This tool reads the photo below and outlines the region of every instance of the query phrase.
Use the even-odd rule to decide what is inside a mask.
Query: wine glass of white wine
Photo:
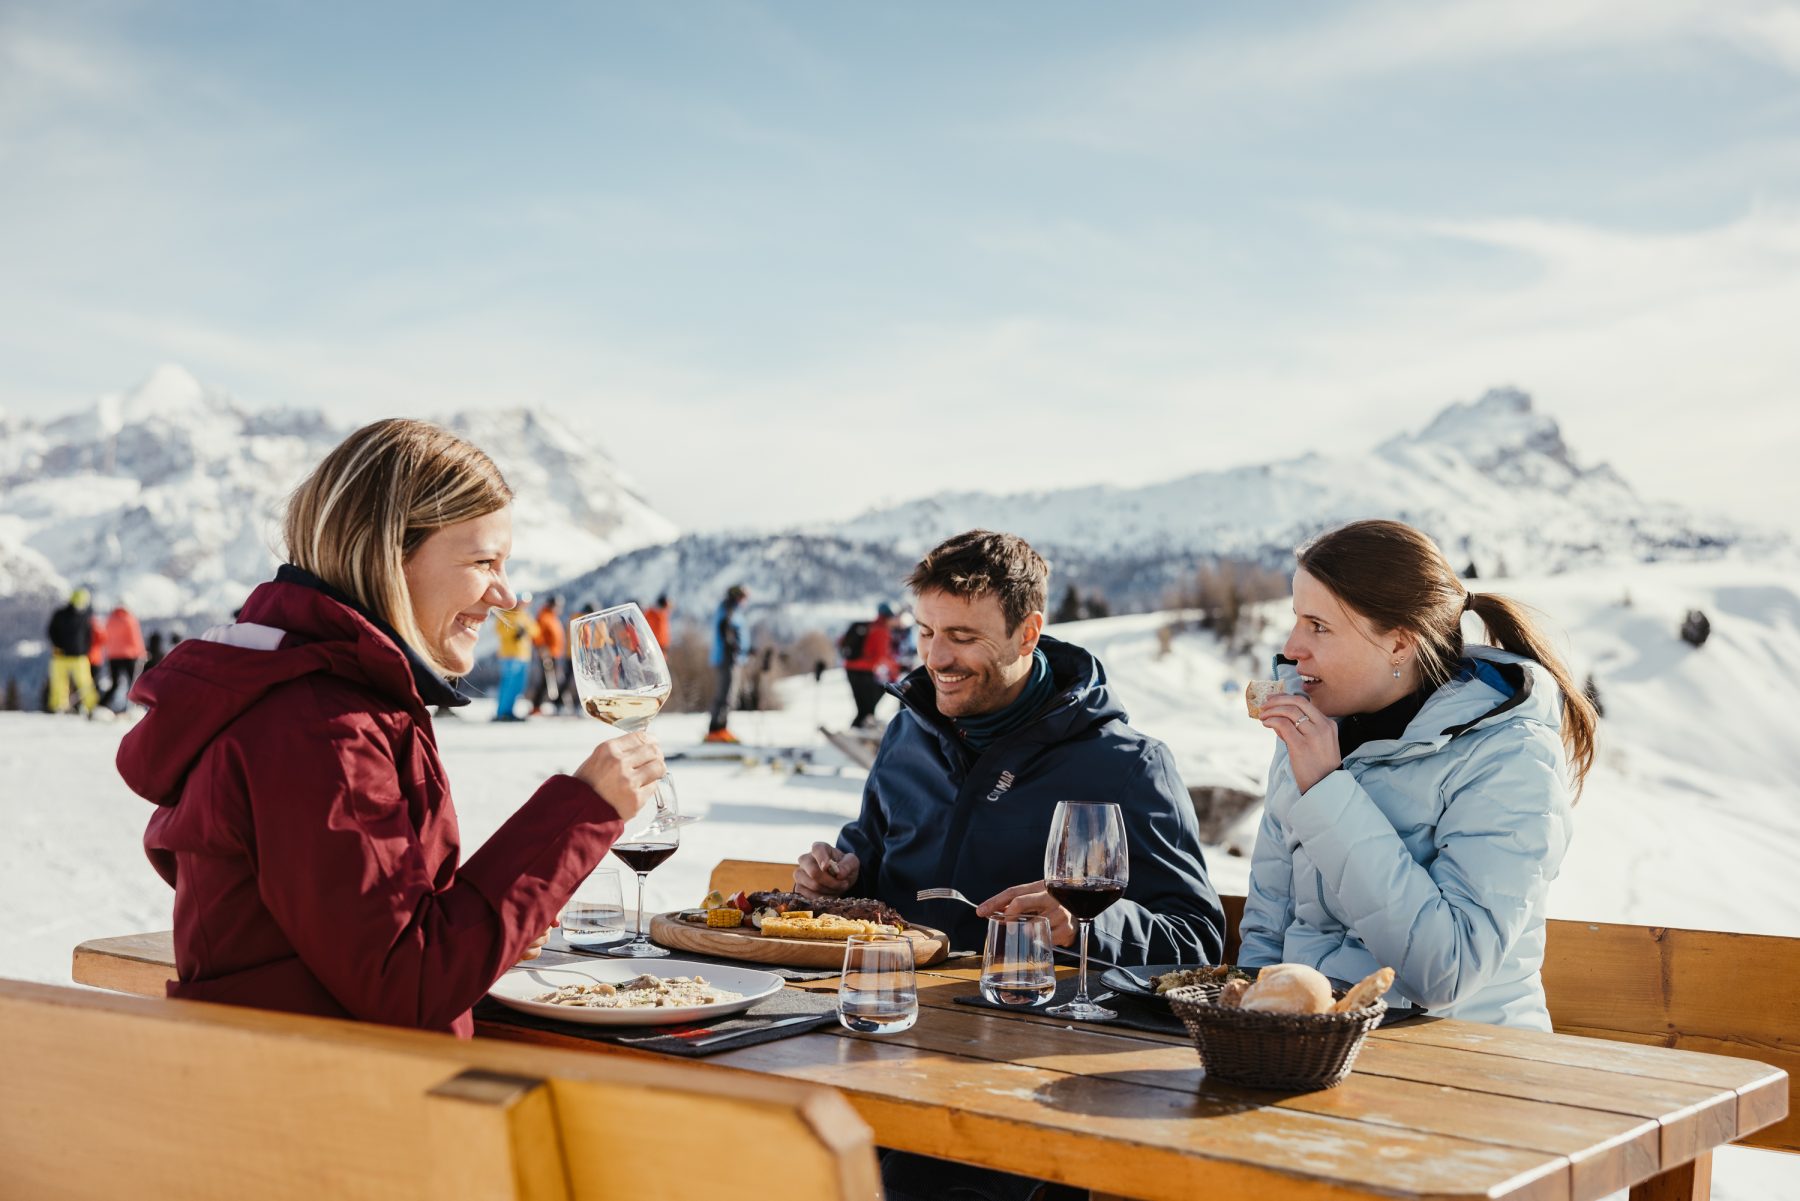
[[[647,728],[670,696],[672,680],[665,658],[640,608],[629,602],[577,618],[570,625],[570,648],[576,685],[585,713],[628,733]],[[666,775],[657,785],[656,811],[647,829],[652,833],[698,819],[680,815],[672,779]]]
[[[577,689],[585,712],[627,733],[646,729],[670,696],[672,679],[660,647],[636,603],[627,603],[581,617],[570,624],[570,647]],[[655,809],[643,811],[627,821],[624,833],[610,850],[638,875],[637,934],[629,943],[607,949],[606,954],[631,958],[667,956],[668,952],[648,941],[644,920],[644,890],[647,874],[676,851],[680,843],[679,826],[683,823],[672,781],[666,776],[658,782]]]

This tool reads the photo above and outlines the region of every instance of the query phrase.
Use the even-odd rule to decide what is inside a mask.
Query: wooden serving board
[[[809,940],[767,936],[747,925],[731,929],[708,928],[680,921],[671,913],[651,915],[649,938],[667,948],[717,957],[795,967],[840,967],[844,960],[844,940]],[[942,961],[951,950],[945,932],[922,926],[911,926],[900,935],[913,943],[915,965],[924,966]]]

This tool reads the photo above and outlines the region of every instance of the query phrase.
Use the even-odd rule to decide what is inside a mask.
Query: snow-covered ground
[[[1606,709],[1600,757],[1578,810],[1576,843],[1551,897],[1556,916],[1800,936],[1800,891],[1789,882],[1800,851],[1800,741],[1788,729],[1800,705],[1800,570],[1728,562],[1645,566],[1474,586],[1510,592],[1540,607],[1563,632],[1576,675],[1594,674]],[[0,903],[9,919],[0,931],[0,975],[67,983],[72,945],[88,937],[169,927],[171,894],[146,864],[139,842],[148,808],[119,782],[111,762],[123,725],[0,712]],[[863,775],[824,744],[816,727],[843,724],[854,708],[840,672],[786,681],[783,711],[734,715],[733,727],[749,744],[811,750],[809,769],[795,773],[787,760],[679,760],[673,764],[684,806],[707,819],[685,829],[682,851],[651,875],[647,901],[653,911],[698,902],[710,867],[723,857],[790,860],[816,839],[828,839],[858,808]],[[1139,615],[1066,626],[1054,631],[1099,653],[1137,725],[1174,746],[1187,781],[1259,788],[1272,746],[1268,735],[1244,716],[1238,689],[1257,669],[1250,659],[1227,660],[1209,635],[1181,635],[1159,655],[1160,616]],[[479,845],[546,774],[574,766],[604,728],[575,718],[497,725],[480,703],[438,727],[468,848]],[[1800,1157],[1728,1149],[1718,1160],[1714,1195],[1727,1200],[1800,1195]],[[705,716],[676,714],[659,719],[657,733],[670,755],[698,752]],[[1243,892],[1248,860],[1213,847],[1208,862],[1220,891]],[[1682,615],[1696,607],[1712,619],[1711,639],[1696,651],[1675,637]],[[1283,604],[1268,607],[1271,630],[1281,630]]]

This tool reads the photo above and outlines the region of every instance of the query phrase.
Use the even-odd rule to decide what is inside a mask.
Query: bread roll
[[[1257,979],[1245,993],[1239,1007],[1245,1010],[1287,1014],[1318,1014],[1330,1012],[1334,1001],[1329,981],[1313,967],[1299,964],[1278,964],[1262,969]]]
[[[1336,1003],[1331,1012],[1349,1012],[1366,1007],[1386,993],[1393,985],[1395,973],[1391,967],[1383,967],[1366,977],[1347,992],[1344,998]]]
[[[1246,687],[1245,696],[1248,713],[1252,719],[1260,719],[1262,715],[1262,707],[1268,698],[1281,693],[1284,686],[1280,681],[1268,680],[1253,680]]]

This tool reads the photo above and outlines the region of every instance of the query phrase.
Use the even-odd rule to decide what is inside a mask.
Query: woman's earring
[[[1402,657],[1393,661],[1392,668],[1392,677],[1397,680],[1402,678],[1400,667],[1404,660]]]

